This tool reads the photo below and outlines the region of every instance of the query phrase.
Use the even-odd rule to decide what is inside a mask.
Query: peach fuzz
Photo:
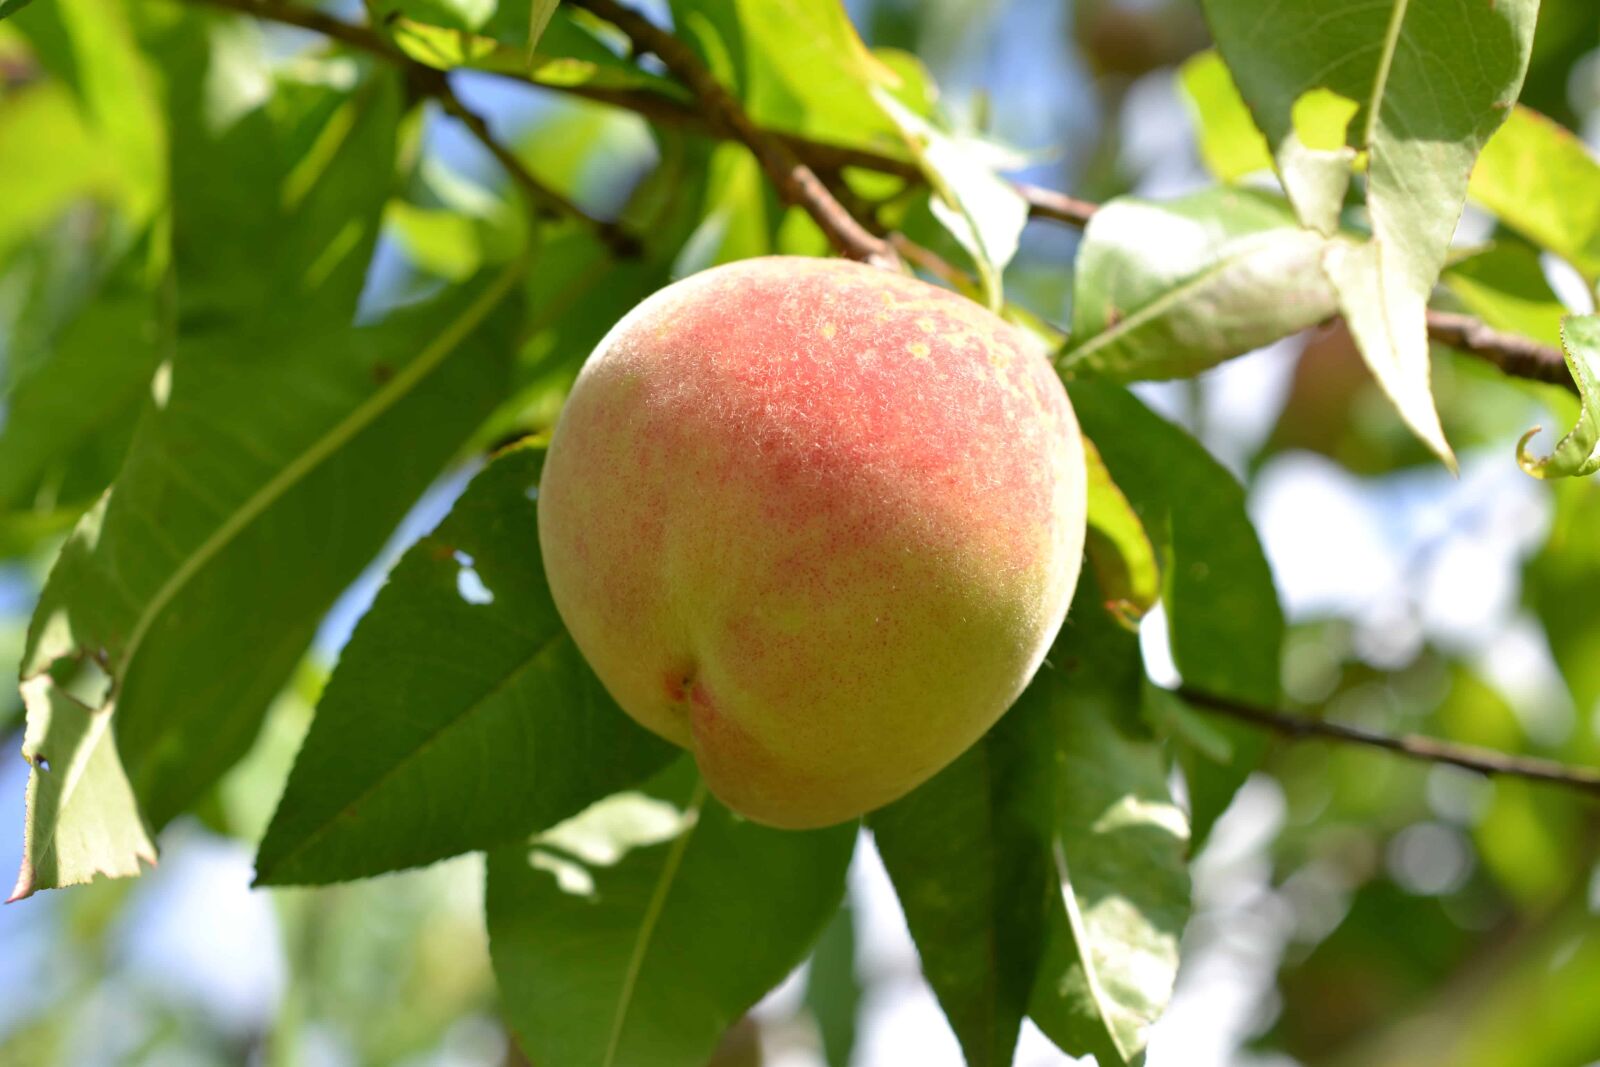
[[[1083,448],[1070,402],[1037,341],[959,295],[899,274],[840,260],[770,257],[715,267],[655,293],[617,324],[588,359],[571,392],[551,441],[539,496],[539,541],[556,606],[582,652],[620,706],[645,727],[692,751],[711,790],[733,809],[765,825],[801,829],[838,823],[895,800],[954,760],[997,720],[1026,686],[1065,618],[1080,568],[1086,509]]]

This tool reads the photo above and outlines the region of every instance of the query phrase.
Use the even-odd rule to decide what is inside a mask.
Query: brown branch
[[[656,54],[669,71],[689,88],[714,123],[749,148],[785,202],[804,208],[839,252],[859,261],[890,267],[896,266],[896,256],[888,244],[868,231],[832,195],[810,166],[803,162],[788,143],[757,126],[734,97],[721,85],[689,46],[617,0],[574,0],[574,4],[617,26],[639,52]]]
[[[1579,392],[1560,351],[1522,336],[1494,330],[1478,319],[1465,315],[1429,309],[1427,313],[1428,333],[1433,340],[1488,362],[1509,376],[1562,386],[1575,393]]]
[[[1382,749],[1418,761],[1447,764],[1487,776],[1503,776],[1542,782],[1600,797],[1600,768],[1571,765],[1539,758],[1520,756],[1475,746],[1454,743],[1415,734],[1392,735],[1239,702],[1185,686],[1169,691],[1191,706],[1278,733],[1294,740],[1318,739]]]
[[[525,75],[493,71],[501,77],[628,110],[649,120],[721,138],[738,139],[749,146],[786,200],[804,206],[840,250],[866,260],[881,250],[892,257],[892,251],[845,210],[817,177],[817,171],[835,172],[846,167],[867,169],[919,184],[923,176],[914,162],[861,148],[834,144],[758,127],[682,42],[613,0],[575,0],[609,22],[613,13],[644,35],[644,42],[619,23],[640,50],[653,52],[693,89],[703,105],[701,110],[650,90],[545,85]],[[1426,322],[1432,339],[1490,363],[1509,376],[1575,388],[1560,351],[1521,336],[1492,329],[1478,319],[1430,309]],[[196,0],[203,3],[310,30],[410,69],[433,70],[415,62],[376,32],[298,5],[272,0]],[[1013,183],[1029,205],[1030,217],[1084,226],[1099,205],[1026,183]],[[591,219],[597,230],[615,225]],[[526,179],[512,170],[513,178],[526,187]],[[619,230],[625,247],[633,239]],[[617,235],[601,232],[609,245]]]

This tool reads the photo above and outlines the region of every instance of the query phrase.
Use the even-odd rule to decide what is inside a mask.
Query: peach
[[[955,293],[898,274],[845,261],[771,257],[718,266],[660,290],[616,324],[584,366],[557,423],[539,490],[539,538],[553,600],[578,646],[619,705],[645,727],[692,751],[710,789],[733,809],[760,823],[788,829],[832,825],[893,801],[950,763],[993,724],[1026,686],[1063,622],[1078,576],[1085,525],[1085,466],[1075,414],[1040,345],[1019,329]]]

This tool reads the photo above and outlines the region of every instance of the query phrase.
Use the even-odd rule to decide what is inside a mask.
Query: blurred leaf
[[[153,62],[136,41],[127,6],[118,0],[54,0],[29,9],[16,23],[30,39],[42,64],[72,89],[78,99],[83,130],[93,142],[100,157],[84,169],[111,184],[131,232],[142,230],[167,196],[167,143]],[[36,183],[59,164],[52,153],[36,153],[23,173]],[[70,142],[72,136],[62,128],[38,143]]]
[[[0,205],[0,259],[58,217],[65,209],[86,196],[113,201],[123,188],[119,172],[92,131],[86,128],[71,94],[59,82],[43,81],[6,94],[0,113]],[[40,145],[49,145],[49,152],[40,152]]]
[[[877,150],[898,158],[906,158],[905,145],[895,124],[872,96],[872,87],[881,86],[899,94],[905,88],[895,70],[867,49],[838,0],[674,0],[670,3],[675,30],[696,46],[716,75],[731,86],[757,124],[821,140]]]
[[[559,0],[529,0],[529,25],[526,49],[527,60],[529,68],[534,65],[538,44],[559,5]]]
[[[1005,1067],[1010,1064],[1038,967],[1054,885],[1050,849],[1055,726],[1046,703],[1025,697],[953,764],[901,800],[871,815],[867,821],[903,908],[927,978],[955,1032],[971,1067]]]
[[[855,954],[856,937],[853,911],[848,896],[820,936],[810,962],[806,992],[806,1003],[816,1021],[822,1041],[827,1067],[849,1067],[855,1046],[862,990],[856,971]]]
[[[1177,971],[1179,940],[1189,913],[1188,825],[1167,789],[1166,757],[1155,739],[1136,734],[1142,675],[1137,637],[1121,629],[1095,607],[1099,591],[1083,582],[1068,623],[1040,673],[1010,716],[1026,709],[1045,718],[1054,732],[1054,836],[1051,856],[1060,891],[1029,1013],[1048,1036],[1071,1055],[1094,1055],[1103,1066],[1140,1062],[1150,1027],[1169,1003]]]
[[[1197,133],[1198,146],[1202,161],[1213,176],[1224,182],[1235,182],[1248,175],[1271,169],[1273,165],[1271,150],[1254,122],[1220,54],[1209,49],[1194,55],[1179,68],[1179,84]]]
[[[1583,409],[1574,428],[1558,441],[1549,456],[1534,458],[1527,452],[1527,444],[1540,428],[1536,427],[1518,440],[1517,463],[1527,473],[1539,478],[1558,478],[1589,475],[1600,469],[1600,453],[1596,450],[1600,441],[1600,315],[1574,316],[1564,318],[1562,330],[1563,354],[1568,368],[1578,386]]]
[[[1098,588],[1103,592],[1105,610],[1132,628],[1159,601],[1161,577],[1155,550],[1136,512],[1115,482],[1093,442],[1085,437],[1084,442],[1088,481],[1088,507],[1085,549],[1089,565],[1093,568]]]
[[[31,0],[0,0],[0,19],[4,19],[9,17],[33,1]]]
[[[594,801],[655,773],[678,751],[637,726],[616,707],[571,642],[550,598],[539,553],[535,500],[542,450],[520,448],[498,457],[471,485],[443,523],[406,553],[342,654],[257,858],[257,881],[263,884],[323,883],[373,875],[503,843],[568,817]]]
[[[1579,137],[1537,112],[1519,105],[1484,147],[1472,172],[1468,194],[1502,221],[1538,245],[1568,260],[1592,285],[1600,276],[1600,163]]]
[[[1219,49],[1274,152],[1280,176],[1302,222],[1332,237],[1322,264],[1369,367],[1408,425],[1449,466],[1455,465],[1432,400],[1425,315],[1427,301],[1447,254],[1475,157],[1514,103],[1528,61],[1538,0],[1507,0],[1491,5],[1458,0],[1397,0],[1325,10],[1313,5],[1278,5],[1265,10],[1249,0],[1206,0],[1205,7]],[[1357,151],[1368,152],[1366,196],[1373,237],[1363,242],[1334,235]],[[1336,139],[1329,136],[1329,123],[1349,125]]]
[[[1441,279],[1445,287],[1462,300],[1468,310],[1495,328],[1521,334],[1554,346],[1561,345],[1561,321],[1567,312],[1544,275],[1537,252],[1529,246],[1512,238],[1495,241],[1491,246],[1464,259],[1447,269]]]
[[[1186,685],[1268,707],[1278,702],[1284,623],[1270,569],[1246,511],[1244,493],[1234,478],[1185,432],[1155,415],[1126,390],[1105,381],[1072,381],[1068,389],[1084,432],[1097,446],[1110,472],[1170,561],[1165,571],[1164,602],[1173,657]],[[1260,733],[1242,724],[1215,722],[1232,747],[1230,762],[1218,763],[1186,741],[1177,748],[1189,788],[1194,841],[1197,847],[1261,757],[1266,743]]]
[[[12,516],[30,510],[61,511],[74,517],[103,491],[120,465],[163,350],[157,301],[150,278],[151,247],[142,243],[108,271],[77,314],[57,333],[46,340],[43,354],[30,358],[28,352],[10,352],[21,373],[6,398],[6,419],[0,427],[0,515]]]
[[[1123,380],[1189,376],[1326,319],[1336,312],[1335,296],[1320,266],[1327,239],[1300,226],[1281,199],[1252,190],[1218,186],[1174,201],[1161,203],[1124,198],[1100,208],[1089,222],[1077,262],[1072,337],[1060,360],[1066,369],[1088,368]]]
[[[768,217],[768,187],[760,166],[753,154],[741,144],[725,143],[712,147],[706,179],[703,218],[685,242],[673,264],[673,274],[686,276],[722,263],[769,254],[771,250],[770,225]]]
[[[982,143],[945,132],[906,107],[886,88],[874,87],[874,97],[901,130],[907,145],[934,193],[929,205],[936,218],[972,257],[981,281],[984,298],[991,311],[999,312],[1003,299],[1001,275],[1018,250],[1022,229],[1028,219],[1028,205],[1019,192],[999,176],[985,159]]]
[[[531,1062],[626,1067],[685,1067],[706,1062],[723,1031],[802,960],[839,903],[856,832],[855,823],[804,833],[767,829],[735,816],[707,794],[688,756],[639,789],[614,795],[525,844],[491,852],[485,906],[492,956],[511,1024]]]
[[[669,80],[637,68],[570,56],[526,52],[526,48],[507,44],[490,37],[413,18],[397,17],[389,27],[394,41],[410,58],[433,68],[447,71],[462,68],[514,75],[540,85],[557,88],[642,89],[658,92],[669,99],[683,99],[683,90]]]

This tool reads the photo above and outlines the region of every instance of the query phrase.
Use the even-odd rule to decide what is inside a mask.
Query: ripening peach
[[[616,701],[642,725],[692,751],[711,790],[732,808],[761,823],[794,829],[833,824],[893,801],[947,765],[986,731],[1024,689],[1063,622],[1078,577],[1085,524],[1085,467],[1078,427],[1065,390],[1032,337],[956,294],[908,277],[846,261],[771,257],[714,268],[662,289],[621,320],[590,357],[571,392],[549,448],[539,499],[539,540],[555,604],[576,642]]]

